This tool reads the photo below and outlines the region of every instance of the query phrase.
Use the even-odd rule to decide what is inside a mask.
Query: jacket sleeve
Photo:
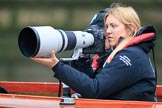
[[[78,60],[71,61],[71,67],[72,67],[78,70],[79,71],[84,73],[90,77],[93,77],[94,76],[94,72],[91,66],[92,62],[92,57],[88,56],[81,56],[83,57],[80,56]]]
[[[106,98],[123,89],[138,81],[142,77],[140,77],[142,73],[139,72],[143,72],[142,68],[135,67],[137,66],[144,67],[139,63],[144,61],[141,59],[137,59],[138,53],[132,53],[131,51],[125,50],[123,50],[116,54],[111,63],[105,65],[103,69],[97,74],[95,78],[91,78],[85,74],[69,66],[64,64],[65,63],[60,62],[54,67],[52,69],[54,72],[54,77],[58,79],[63,81],[64,83],[68,85],[75,91],[79,93],[85,98]]]

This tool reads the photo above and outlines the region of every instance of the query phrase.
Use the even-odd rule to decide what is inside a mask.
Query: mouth
[[[111,41],[110,42],[114,40],[114,38],[112,37],[107,37],[107,40]]]

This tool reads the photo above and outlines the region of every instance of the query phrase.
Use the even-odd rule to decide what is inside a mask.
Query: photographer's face
[[[107,16],[105,23],[105,29],[106,35],[105,39],[106,37],[106,43],[104,44],[108,43],[111,45],[109,46],[114,46],[118,44],[119,38],[120,37],[124,37],[124,38],[129,36],[128,34],[128,30],[127,30],[125,25],[122,23],[116,18],[112,15],[110,14],[111,15]]]

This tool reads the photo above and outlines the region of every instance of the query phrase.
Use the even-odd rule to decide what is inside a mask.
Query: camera
[[[103,53],[105,49],[105,41],[104,28],[100,27],[97,25],[92,25],[88,27],[85,31],[92,34],[94,38],[94,41],[92,45],[88,47],[84,48],[83,49],[83,54],[96,54]]]
[[[39,26],[31,27],[33,26],[30,26],[23,28],[20,32],[18,39],[18,42],[19,48],[22,54],[26,57],[46,57],[50,56],[51,49],[52,51],[53,49],[56,53],[68,50],[71,50],[76,49],[74,50],[80,49],[84,49],[81,51],[86,54],[91,53],[95,54],[96,53],[100,53],[104,48],[104,35],[102,31],[102,30],[99,29],[98,26],[92,26],[86,29],[88,30],[84,31],[66,31],[59,29],[54,29],[53,27],[49,26]]]
[[[56,29],[50,26],[28,26],[22,29],[19,34],[18,39],[18,45],[21,52],[25,57],[49,57],[50,55],[51,50],[53,50],[57,53],[68,50],[74,50],[74,53],[72,57],[73,57],[77,58],[80,53],[87,54],[95,54],[104,52],[105,48],[104,29],[104,14],[110,9],[108,8],[102,10],[97,14],[95,14],[90,23],[87,29],[86,29],[82,31],[67,31],[60,29]]]

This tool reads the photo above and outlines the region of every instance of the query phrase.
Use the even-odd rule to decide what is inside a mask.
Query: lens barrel
[[[39,26],[31,27],[33,26],[29,26],[22,29],[19,34],[18,41],[18,45],[21,52],[25,57],[48,57],[50,56],[50,52],[53,50],[58,53],[59,52],[81,48],[84,48],[93,45],[94,41],[94,38],[92,34],[87,32],[79,31],[66,31],[59,29],[54,29],[53,27],[49,26]]]

